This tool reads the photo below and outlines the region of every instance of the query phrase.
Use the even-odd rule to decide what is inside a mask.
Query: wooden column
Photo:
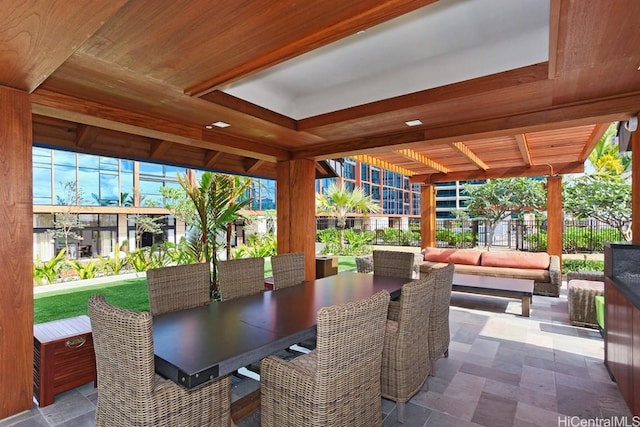
[[[434,184],[421,185],[421,247],[423,248],[436,246],[436,188]]]
[[[315,280],[315,240],[316,230],[315,215],[316,211],[315,202],[315,169],[313,160],[304,159],[279,162],[277,166],[277,237],[278,253],[304,252],[306,268],[305,276],[307,280]]]
[[[558,255],[562,261],[563,243],[563,219],[562,196],[562,176],[549,176],[547,179],[547,252],[551,255]]]
[[[16,414],[32,407],[33,385],[33,214],[32,181],[32,126],[30,94],[0,86],[0,220],[2,235],[0,239],[0,258],[3,264],[0,270],[0,299],[2,306],[0,310],[0,419]]]
[[[632,241],[633,244],[640,244],[640,130],[636,130],[631,135],[630,145],[632,152],[632,225],[631,223]],[[640,123],[640,115],[638,115],[638,120]]]

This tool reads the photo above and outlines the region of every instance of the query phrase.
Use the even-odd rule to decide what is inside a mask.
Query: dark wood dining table
[[[356,272],[345,272],[340,274],[306,282],[300,285],[261,293],[222,302],[213,302],[205,306],[155,316],[153,320],[153,334],[156,372],[188,388],[192,388],[214,379],[228,374],[315,335],[317,311],[322,307],[351,302],[368,297],[383,289],[388,291],[393,299],[399,296],[402,285],[411,280],[406,278],[388,277]]]

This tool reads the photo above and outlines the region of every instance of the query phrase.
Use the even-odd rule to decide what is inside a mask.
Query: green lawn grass
[[[108,302],[121,307],[139,311],[148,311],[149,307],[146,278],[133,278],[135,279],[119,280],[106,284],[94,285],[85,287],[39,294],[34,296],[34,324],[87,314],[87,303],[90,296],[94,294],[103,294]],[[339,257],[339,272],[355,269],[355,259],[352,255],[344,257]],[[272,277],[271,263],[267,261],[265,265],[265,277]]]

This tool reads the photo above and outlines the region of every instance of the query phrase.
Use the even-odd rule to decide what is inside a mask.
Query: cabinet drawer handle
[[[85,344],[86,340],[87,339],[83,336],[81,337],[71,338],[65,342],[65,346],[68,348],[78,348]]]

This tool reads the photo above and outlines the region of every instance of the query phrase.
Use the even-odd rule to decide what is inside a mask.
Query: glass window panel
[[[95,169],[99,169],[100,165],[100,158],[97,156],[85,154],[78,154],[78,165],[79,167]]]
[[[369,173],[369,165],[365,163],[361,163],[361,180],[364,181],[368,181],[370,180]]]
[[[78,218],[79,222],[85,226],[97,226],[99,225],[98,218],[98,214],[79,214]]]
[[[36,228],[52,228],[54,224],[53,218],[53,214],[35,214],[33,215],[34,223],[33,227]]]
[[[78,172],[80,192],[82,196],[81,205],[100,205],[101,199],[100,201],[99,181],[97,171],[93,169],[79,168]]]
[[[120,202],[122,206],[132,206],[133,204],[134,197],[133,174],[126,172],[120,172]]]
[[[126,172],[133,172],[133,161],[129,160],[120,160],[120,170]]]
[[[44,164],[38,165],[34,164],[33,171],[33,200],[34,204],[52,204],[52,184],[51,180],[52,176],[51,173],[52,169],[50,164]]]
[[[170,166],[166,165],[165,168],[164,174],[167,179],[176,180],[177,182],[177,175],[186,173],[186,169],[182,167]]]
[[[99,160],[99,166],[101,170],[118,171],[118,159],[107,157],[100,157]]]
[[[140,174],[147,175],[159,176],[161,177],[164,175],[163,166],[155,163],[140,162],[139,165],[140,170]]]
[[[100,172],[100,205],[105,206],[119,206],[120,196],[118,188],[118,178],[117,174],[113,174],[105,172]]]
[[[381,184],[380,177],[380,169],[372,166],[371,169],[371,182],[375,184]]]
[[[73,190],[70,195],[69,191],[65,188],[66,184],[70,184],[77,185],[76,175],[76,171],[75,167],[67,166],[62,166],[56,165],[54,168],[55,181],[54,188],[55,205],[65,205],[74,204],[74,197]]]
[[[71,166],[75,169],[76,163],[76,154],[71,152],[61,151],[55,151],[54,158],[54,165],[62,165]]]
[[[117,215],[107,214],[100,214],[99,217],[99,222],[101,227],[117,227],[117,226],[118,220],[117,222],[118,217]]]

